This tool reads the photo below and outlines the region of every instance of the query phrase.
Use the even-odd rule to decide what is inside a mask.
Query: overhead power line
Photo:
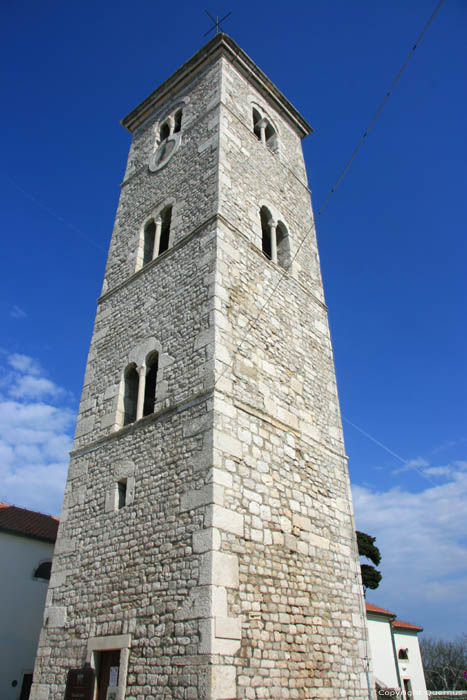
[[[445,1],[446,0],[440,0],[411,49],[406,59],[397,74],[392,84],[382,100],[368,126],[363,133],[350,158],[341,172],[334,185],[329,192],[324,202],[313,221],[312,225],[304,235],[298,246],[296,251],[286,269],[282,272],[277,282],[272,289],[256,315],[249,323],[239,343],[233,353],[233,360],[236,356],[253,329],[280,285],[294,261],[297,257],[303,245],[309,236],[316,227],[316,223],[327,207],[332,197],[346,175],[362,146],[367,136],[370,132],[405,70],[417,47],[435,18]],[[214,387],[224,375],[233,365],[228,364],[224,369],[214,383]]]

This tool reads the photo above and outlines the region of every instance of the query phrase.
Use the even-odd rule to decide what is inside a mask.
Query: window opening
[[[271,228],[270,224],[271,220],[271,215],[266,207],[262,207],[260,211],[261,224],[262,232],[262,252],[268,259],[272,259],[271,240]]]
[[[122,508],[126,505],[127,493],[127,478],[120,480],[117,484],[117,508],[118,510]]]
[[[408,679],[403,679],[405,699],[409,700],[414,697],[413,696],[411,681]]]
[[[158,254],[160,255],[168,249],[169,245],[170,228],[171,224],[172,212],[172,206],[167,206],[161,213],[161,225],[160,242]]]
[[[33,673],[24,673],[23,678],[20,696],[19,700],[28,700],[30,696],[30,692],[32,684],[33,678]]]
[[[126,369],[125,374],[124,403],[124,420],[123,425],[130,424],[136,420],[137,406],[138,393],[139,377],[136,365],[133,363]]]
[[[146,224],[144,231],[144,245],[143,266],[152,261],[153,257],[155,240],[156,226],[154,220],[152,220]]]
[[[268,148],[274,152],[276,151],[277,147],[277,135],[274,129],[271,124],[267,121],[265,131],[265,141]]]
[[[154,413],[154,410],[156,398],[156,390],[158,366],[158,353],[156,352],[149,355],[146,361],[146,372],[145,385],[144,402],[143,415],[145,416]]]
[[[178,110],[175,114],[174,119],[174,128],[172,132],[177,133],[181,131],[182,116],[182,110]]]
[[[259,122],[261,121],[261,116],[257,109],[253,108],[253,115],[254,133],[257,138],[261,141],[261,130]]]
[[[408,660],[408,649],[405,649],[401,648],[398,653],[398,658],[402,660]]]
[[[97,700],[108,700],[116,698],[119,678],[120,666],[120,650],[112,650],[99,652],[98,657],[97,687],[98,686]]]
[[[253,130],[256,137],[273,152],[277,152],[278,141],[277,138],[277,133],[269,120],[261,115],[259,111],[255,108],[253,108]]]
[[[161,142],[166,139],[170,136],[170,127],[168,122],[165,122],[161,125],[160,130],[160,140]]]
[[[51,565],[52,565],[51,561],[47,561],[40,564],[37,568],[34,573],[34,578],[40,579],[48,581],[50,580],[51,572]]]
[[[290,249],[289,236],[285,225],[280,221],[277,226],[275,234],[277,238],[277,263],[285,269],[289,268],[290,260]]]

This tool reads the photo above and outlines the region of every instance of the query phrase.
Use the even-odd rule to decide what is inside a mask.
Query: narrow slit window
[[[271,238],[271,225],[270,227],[271,215],[266,207],[262,207],[260,211],[261,224],[262,232],[262,252],[268,259],[272,259]]]
[[[133,363],[125,370],[124,405],[124,418],[123,425],[128,425],[136,420],[138,395],[139,375],[135,364]]]
[[[160,242],[159,249],[158,253],[159,255],[166,251],[169,247],[170,231],[172,215],[172,206],[167,206],[161,213],[161,225]]]
[[[117,509],[119,510],[125,506],[127,499],[127,479],[121,479],[117,484]]]
[[[143,266],[152,261],[154,252],[155,236],[155,231],[156,229],[154,220],[152,220],[146,224],[144,231],[144,245]]]
[[[158,366],[158,353],[154,352],[147,357],[146,364],[145,389],[143,415],[145,416],[154,413],[154,410],[156,398],[156,390]]]
[[[174,133],[177,133],[181,131],[182,117],[182,110],[178,110],[175,114],[174,119]]]

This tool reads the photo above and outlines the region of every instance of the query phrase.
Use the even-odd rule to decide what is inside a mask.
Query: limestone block
[[[67,616],[65,607],[56,606],[47,608],[44,615],[44,625],[49,628],[59,628],[65,626]]]
[[[234,457],[241,458],[242,454],[242,445],[240,441],[227,434],[222,432],[218,430],[214,430],[213,441],[213,446],[221,451],[230,455]]]
[[[238,559],[236,555],[216,551],[212,551],[201,555],[201,563],[199,581],[200,585],[211,583],[218,586],[223,586],[229,588],[238,588],[239,578],[238,563]]]
[[[31,687],[30,696],[30,700],[49,700],[49,693],[50,687],[49,685],[33,683]]]
[[[206,525],[242,536],[244,531],[244,519],[242,515],[231,510],[215,504],[213,504],[208,510],[206,517]]]
[[[208,504],[217,503],[223,503],[224,490],[223,487],[216,484],[209,484],[200,489],[189,491],[182,494],[180,501],[180,507],[181,511],[185,511],[201,507]]]
[[[232,666],[222,665],[216,665],[212,667],[212,700],[230,700],[237,697],[236,680],[236,668]]]
[[[82,418],[78,421],[75,433],[75,439],[84,435],[92,431],[94,427],[95,420],[96,419],[92,416],[86,418]]]
[[[306,531],[311,532],[313,528],[312,526],[311,519],[305,516],[303,516],[297,513],[293,513],[292,519],[293,525],[298,527],[302,530]]]
[[[203,553],[212,550],[219,550],[221,545],[221,539],[219,531],[215,528],[209,527],[209,528],[195,532],[192,537],[193,551],[197,553]]]
[[[227,607],[226,594],[225,589],[220,590],[216,587],[206,585],[192,588],[189,593],[188,597],[175,613],[175,621],[204,618],[210,617],[213,613],[213,606],[220,611],[219,614],[226,614]]]
[[[241,639],[241,620],[237,618],[227,617],[217,617],[215,620],[215,635],[217,638],[234,639]]]
[[[66,571],[57,571],[53,570],[49,583],[49,589],[51,589],[62,586],[65,583],[67,575]]]
[[[219,469],[213,467],[212,474],[212,481],[217,484],[224,486],[228,488],[232,488],[233,482],[232,475],[226,471]]]
[[[74,551],[76,546],[76,542],[77,541],[65,536],[58,537],[55,547],[54,554],[57,555],[62,554],[66,554],[70,553]]]

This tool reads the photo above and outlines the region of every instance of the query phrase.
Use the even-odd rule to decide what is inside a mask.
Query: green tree
[[[367,564],[361,564],[361,571],[362,579],[365,595],[368,588],[373,589],[377,589],[382,579],[382,575],[376,567],[381,562],[381,552],[375,544],[376,538],[360,531],[356,531],[359,555],[369,559],[375,566]]]
[[[464,634],[453,641],[446,641],[423,637],[420,641],[420,646],[425,674],[426,683],[428,690],[467,690],[467,680],[464,676],[464,672],[467,671],[467,634]]]

